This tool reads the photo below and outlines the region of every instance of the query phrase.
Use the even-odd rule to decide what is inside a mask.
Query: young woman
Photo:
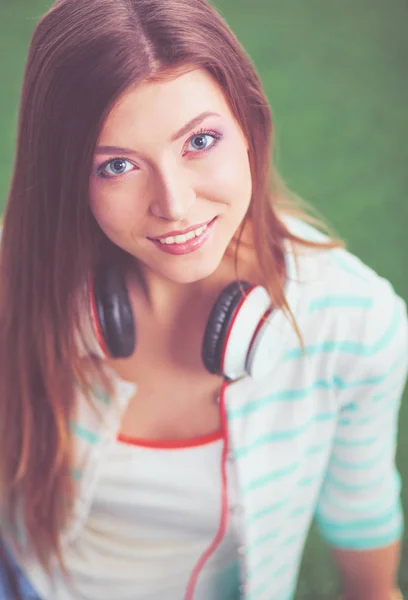
[[[226,24],[205,0],[59,0],[36,27],[29,54],[23,88],[14,174],[4,220],[0,261],[0,459],[2,563],[0,597],[42,600],[226,600],[230,599],[283,600],[293,598],[304,542],[313,517],[333,551],[347,600],[388,600],[398,597],[396,579],[402,523],[399,478],[394,465],[398,410],[407,370],[407,318],[404,304],[388,283],[310,224],[269,165],[272,129],[269,109],[255,70]]]

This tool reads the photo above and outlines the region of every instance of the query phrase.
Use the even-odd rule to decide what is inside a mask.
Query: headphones
[[[271,299],[266,289],[259,285],[251,285],[244,281],[234,281],[224,289],[213,307],[208,320],[202,344],[202,360],[209,373],[220,375],[229,381],[248,375],[256,380],[267,373],[271,365],[269,349],[272,347],[271,324],[268,318],[272,311]],[[98,269],[89,283],[89,296],[91,319],[91,327],[94,340],[92,345],[95,353],[103,357],[126,358],[132,354],[136,345],[136,327],[123,272],[115,265],[104,265]]]

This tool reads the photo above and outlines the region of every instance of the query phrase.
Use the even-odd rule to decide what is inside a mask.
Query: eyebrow
[[[171,141],[173,142],[179,139],[188,133],[192,129],[200,125],[203,121],[209,117],[215,116],[216,117],[220,117],[219,113],[210,112],[206,111],[191,120],[185,125],[177,132],[171,137]]]
[[[185,135],[192,129],[198,126],[206,119],[210,117],[221,117],[218,113],[206,111],[197,116],[192,119],[179,130],[171,136],[170,141],[175,142],[176,141]],[[95,153],[98,154],[118,154],[122,153],[129,154],[136,154],[136,152],[129,148],[116,146],[104,145],[102,146],[98,146]]]

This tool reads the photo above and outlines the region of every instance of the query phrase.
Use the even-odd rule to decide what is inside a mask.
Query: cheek
[[[123,232],[134,228],[134,223],[141,223],[144,208],[141,202],[136,200],[137,196],[131,185],[127,185],[123,184],[115,188],[115,186],[101,185],[96,184],[90,186],[90,207],[95,218],[100,226],[106,233]]]
[[[239,145],[228,149],[223,153],[222,157],[215,160],[212,182],[214,186],[218,189],[218,195],[229,204],[236,205],[250,201],[252,186],[252,179],[247,149],[243,146]]]

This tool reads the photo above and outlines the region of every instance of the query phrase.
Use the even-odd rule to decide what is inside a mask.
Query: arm
[[[342,600],[398,600],[402,598],[397,590],[397,575],[400,552],[400,546],[399,541],[383,548],[363,551],[353,551],[337,549],[333,549],[333,558],[339,569],[344,586],[344,595]]]
[[[322,535],[333,549],[334,560],[338,567],[342,578],[345,600],[391,600],[395,597],[400,543],[403,527],[403,513],[400,499],[401,481],[395,466],[395,456],[399,407],[406,378],[408,357],[408,326],[405,305],[384,285],[377,295],[376,308],[362,326],[370,342],[359,346],[359,356],[343,357],[339,374],[339,394],[340,410],[330,458],[317,505],[316,520]]]

